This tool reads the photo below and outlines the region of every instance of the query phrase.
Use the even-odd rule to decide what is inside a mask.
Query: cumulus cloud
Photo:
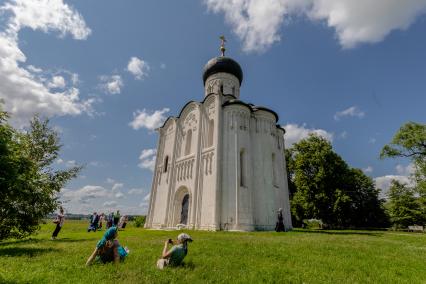
[[[144,198],[143,200],[145,201],[149,201],[150,199],[150,193],[148,193]]]
[[[150,198],[150,193],[148,193],[143,199],[143,201],[138,205],[141,207],[147,208],[148,206],[148,205]]]
[[[364,173],[369,174],[367,173],[372,173],[373,171],[373,167],[371,166],[367,166],[367,167],[362,169]]]
[[[123,188],[124,184],[122,183],[115,183],[112,187],[112,191],[116,191],[122,188]]]
[[[133,120],[129,124],[132,128],[136,130],[142,128],[146,128],[150,130],[153,130],[159,127],[163,124],[166,119],[165,113],[169,112],[171,110],[168,108],[164,108],[161,110],[157,110],[152,113],[151,113],[145,109],[141,110],[143,111],[137,110],[137,111],[133,113]]]
[[[111,178],[107,178],[106,182],[111,184],[115,183],[115,180]]]
[[[0,34],[0,96],[5,102],[5,109],[12,113],[12,123],[21,126],[27,124],[29,119],[36,113],[48,116],[79,115],[83,113],[92,113],[93,99],[85,100],[80,99],[78,89],[73,86],[60,91],[56,88],[65,88],[65,83],[59,77],[49,80],[42,76],[43,70],[33,65],[25,65],[27,58],[18,45],[19,41],[19,33],[22,28],[29,28],[47,33],[54,32],[59,32],[59,36],[63,37],[69,34],[75,39],[80,40],[86,39],[91,32],[85,23],[83,18],[76,10],[59,0],[15,0],[4,3],[0,8],[0,13],[3,18]]]
[[[299,125],[297,124],[288,124],[283,126],[283,127],[286,131],[285,136],[284,134],[285,142],[285,146],[288,147],[292,147],[290,146],[309,136],[309,134],[315,134],[319,136],[323,137],[331,142],[333,141],[333,133],[331,133],[323,129],[306,128],[306,124]]]
[[[61,89],[65,88],[66,85],[64,77],[60,76],[54,76],[48,84],[48,87],[51,88],[61,88]]]
[[[103,203],[103,206],[106,207],[113,207],[117,206],[117,202],[115,201],[107,201]]]
[[[325,22],[329,27],[334,29],[340,44],[345,48],[350,48],[362,43],[373,43],[381,41],[393,30],[405,30],[414,22],[417,17],[426,12],[426,2],[422,0],[408,0],[404,1],[394,0],[273,0],[205,0],[208,9],[215,13],[224,13],[226,22],[230,24],[234,32],[243,42],[243,49],[248,52],[253,51],[257,52],[263,51],[281,39],[280,30],[283,23],[289,23],[291,18],[300,15],[317,22]]]
[[[156,158],[156,149],[143,149],[139,157],[140,163],[139,162],[138,166],[143,169],[148,169],[152,171],[154,171]]]
[[[124,194],[121,192],[117,192],[115,195],[116,198],[120,198],[119,199],[124,197]]]
[[[390,187],[393,180],[399,181],[401,183],[407,184],[411,186],[412,185],[413,185],[411,180],[408,176],[402,175],[384,175],[386,176],[381,176],[374,178],[374,183],[375,181],[376,188],[380,189],[380,197],[383,198],[387,197],[388,192]]]
[[[409,186],[413,186],[414,184],[413,180],[411,179],[411,175],[413,174],[415,170],[414,165],[410,163],[409,165],[405,166],[399,164],[395,167],[396,175],[389,175],[381,176],[374,178],[375,183],[377,188],[381,189],[381,196],[385,198],[391,185],[392,180],[395,180],[408,185]]]
[[[129,194],[138,195],[143,194],[144,190],[143,188],[133,188],[129,190],[128,193]]]
[[[398,164],[395,169],[396,171],[399,175],[403,175],[408,176],[414,173],[415,172],[415,168],[413,163],[408,164],[410,165],[405,166]]]
[[[346,109],[335,113],[334,118],[334,120],[338,121],[339,120],[343,117],[353,117],[362,118],[365,116],[365,112],[364,112],[357,107],[356,106],[352,106]]]
[[[122,79],[120,75],[114,75],[108,76],[104,75],[99,77],[100,81],[101,81],[100,85],[99,85],[101,89],[107,93],[112,94],[119,94],[121,93],[121,89],[124,85]]]
[[[344,131],[340,133],[339,136],[340,139],[346,139],[348,135],[347,131]]]
[[[62,198],[64,199],[68,199],[71,201],[86,203],[91,199],[100,198],[109,196],[109,192],[105,188],[101,186],[91,185],[87,185],[77,190],[72,190],[66,189],[62,191]]]
[[[136,57],[131,57],[131,58],[128,63],[127,68],[128,71],[135,76],[136,79],[140,80],[147,76],[150,69],[149,64],[145,61]]]

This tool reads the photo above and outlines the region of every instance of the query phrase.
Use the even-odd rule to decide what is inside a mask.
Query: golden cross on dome
[[[221,41],[220,52],[221,50],[221,56],[225,56],[225,49],[226,51],[225,44],[226,40],[224,36],[225,35],[222,35],[219,37]]]

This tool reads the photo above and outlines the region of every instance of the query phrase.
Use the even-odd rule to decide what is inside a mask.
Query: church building
[[[278,125],[278,116],[272,109],[244,102],[240,98],[243,73],[239,64],[231,58],[225,56],[224,38],[222,36],[221,56],[213,58],[205,65],[203,74],[204,88],[204,98],[201,102],[191,101],[184,106],[177,117],[169,117],[158,130],[159,136],[148,214],[145,228],[162,229],[182,228],[205,230],[234,230],[239,231],[274,230],[277,220],[277,212],[281,207],[284,220],[284,226],[287,231],[292,228],[286,167],[284,152],[284,136],[285,130]]]

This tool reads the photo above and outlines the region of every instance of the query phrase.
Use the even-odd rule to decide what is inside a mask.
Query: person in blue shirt
[[[120,262],[120,260],[124,260],[128,253],[128,249],[121,246],[117,240],[118,232],[117,228],[114,226],[107,230],[101,240],[97,244],[95,249],[88,259],[86,263],[87,266],[91,265],[93,261],[104,263],[113,262],[116,264]]]
[[[188,243],[193,241],[189,235],[185,233],[180,233],[177,238],[177,242],[176,246],[171,239],[170,239],[165,242],[162,254],[162,258],[157,261],[157,266],[160,270],[167,266],[176,266],[181,265],[184,259],[188,252]],[[173,246],[169,251],[168,248],[169,244]]]

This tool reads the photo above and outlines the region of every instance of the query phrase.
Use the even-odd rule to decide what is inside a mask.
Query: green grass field
[[[189,253],[185,260],[185,265],[178,268],[168,268],[162,271],[156,269],[155,264],[161,253],[164,241],[169,238],[176,238],[178,231],[155,231],[132,227],[118,233],[120,243],[129,247],[131,251],[127,259],[117,266],[96,264],[90,267],[85,267],[85,262],[104,232],[86,233],[87,223],[78,221],[67,221],[59,235],[59,239],[54,241],[49,240],[54,224],[43,225],[39,234],[28,240],[6,241],[0,244],[0,283],[7,283],[247,283],[426,283],[426,234],[417,233],[354,231],[316,231],[296,230],[286,233],[264,232],[245,233],[188,231],[195,241],[189,245]]]

